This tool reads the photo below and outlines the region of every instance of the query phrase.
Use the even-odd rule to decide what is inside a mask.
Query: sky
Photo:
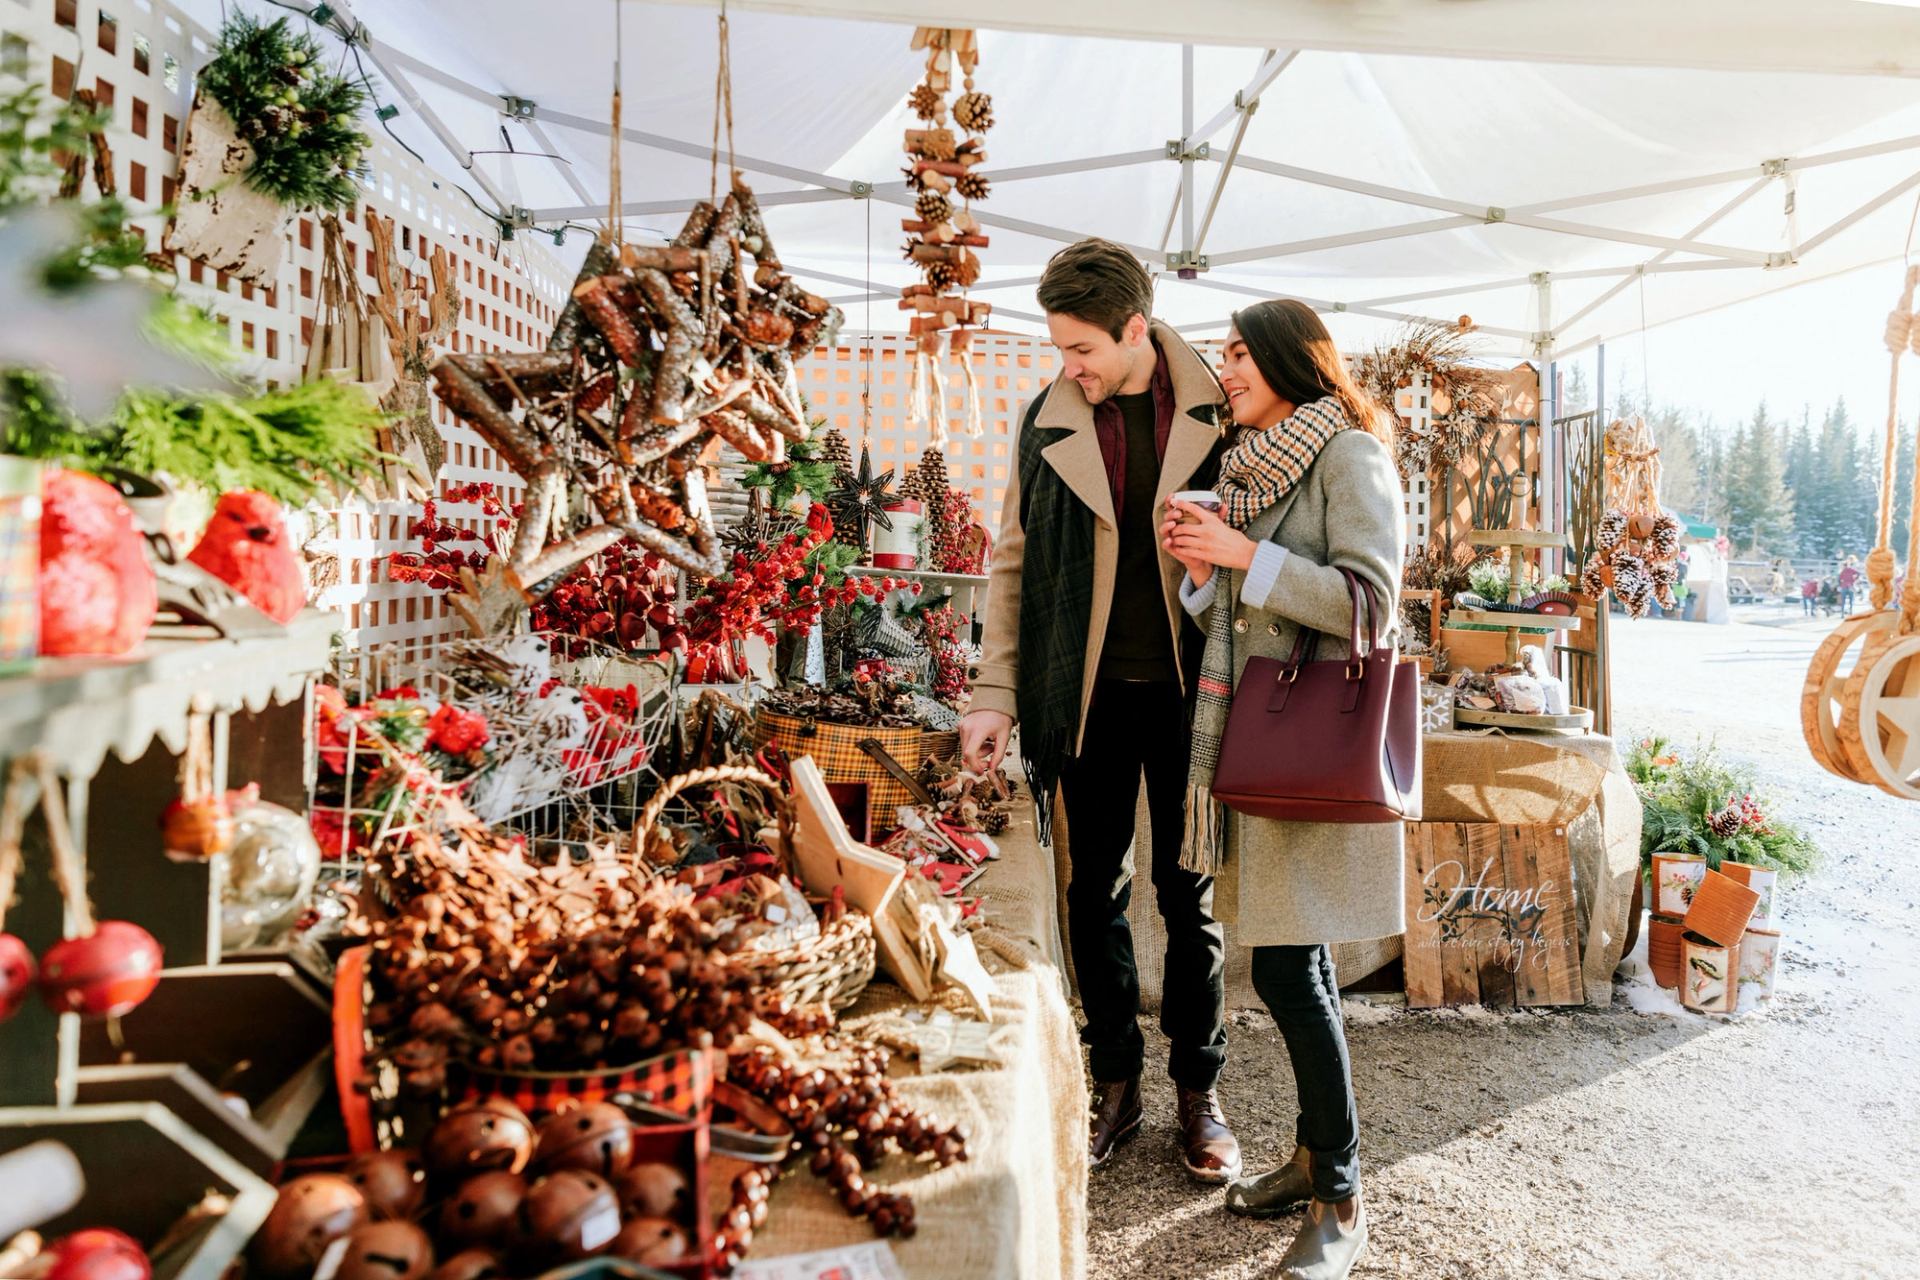
[[[1607,393],[1611,403],[1622,386],[1638,402],[1645,395],[1658,405],[1671,404],[1726,425],[1748,418],[1763,399],[1771,417],[1798,420],[1802,406],[1810,406],[1816,423],[1836,398],[1845,396],[1852,419],[1865,431],[1884,431],[1889,362],[1882,338],[1886,315],[1898,299],[1902,278],[1899,266],[1886,264],[1784,291],[1608,343],[1606,351]],[[1911,422],[1920,411],[1920,356],[1902,360],[1901,416]],[[1583,363],[1591,385],[1597,372],[1591,352],[1568,363]]]

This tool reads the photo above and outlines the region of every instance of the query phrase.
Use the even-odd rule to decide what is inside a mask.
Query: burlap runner
[[[1610,1003],[1611,976],[1620,959],[1634,877],[1638,873],[1641,811],[1612,739],[1592,734],[1574,737],[1453,731],[1425,736],[1423,750],[1424,818],[1435,821],[1523,824],[1567,823],[1570,852],[1577,877],[1577,915],[1583,946],[1583,979],[1589,1005]],[[1151,889],[1143,876],[1135,887],[1130,913],[1143,1001],[1149,1009],[1159,1007],[1166,939]],[[1356,981],[1400,957],[1402,940],[1397,937],[1337,946],[1335,962],[1342,984]],[[1229,928],[1226,972],[1228,1008],[1262,1008],[1249,976],[1250,949],[1235,945]],[[1143,795],[1136,810],[1136,851],[1146,847],[1148,827]],[[1068,872],[1064,853],[1055,871],[1062,903]],[[1125,781],[1116,779],[1116,792],[1125,793]]]
[[[901,1095],[931,1116],[967,1125],[970,1160],[941,1171],[896,1155],[868,1176],[872,1183],[909,1192],[916,1200],[918,1232],[914,1239],[890,1241],[903,1270],[915,1280],[1080,1277],[1085,1271],[1087,1164],[1085,1129],[1088,1100],[1077,1038],[1060,971],[1060,936],[1050,860],[1035,839],[1029,808],[1021,803],[1013,826],[997,840],[1003,856],[976,883],[988,923],[974,935],[984,963],[995,976],[992,1046],[1002,1066],[909,1077],[899,1082]],[[802,1171],[784,1178],[774,1190],[767,1227],[756,1234],[752,1254],[757,1257],[806,1252],[873,1238],[866,1222],[849,1218],[819,1180]],[[899,988],[880,980],[842,1019],[852,1023],[912,1005]]]

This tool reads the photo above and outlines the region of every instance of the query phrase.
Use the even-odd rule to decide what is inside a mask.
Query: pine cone
[[[1618,545],[1625,536],[1628,520],[1624,512],[1617,510],[1608,510],[1596,528],[1596,544],[1601,551],[1609,550]]]
[[[1671,587],[1678,582],[1678,564],[1671,560],[1659,560],[1650,565],[1649,573],[1656,587]]]
[[[956,276],[954,265],[946,262],[933,262],[925,264],[924,271],[926,282],[938,292],[943,292],[954,285]]]
[[[1596,556],[1590,559],[1580,578],[1580,585],[1583,592],[1589,596],[1598,599],[1607,589],[1602,575],[1603,562],[1600,557]]]
[[[1732,806],[1711,813],[1706,820],[1707,826],[1715,835],[1725,839],[1737,835],[1744,824],[1741,813]]]
[[[961,127],[973,133],[984,133],[994,126],[991,95],[975,91],[962,94],[953,104],[954,119]]]
[[[837,471],[843,470],[851,470],[853,463],[849,442],[843,432],[836,427],[828,430],[820,437],[820,447],[817,456],[817,460],[832,467]]]
[[[1609,559],[1615,571],[1616,581],[1628,577],[1646,578],[1651,585],[1651,579],[1646,561],[1640,556],[1627,552],[1617,552]]]
[[[970,255],[953,264],[953,282],[962,289],[969,288],[978,280],[981,270],[981,266],[978,257]]]
[[[1669,560],[1678,555],[1682,530],[1680,521],[1670,514],[1663,513],[1658,519],[1648,542],[1649,550],[1654,557],[1664,560]]]
[[[1653,595],[1656,602],[1664,609],[1675,609],[1678,605],[1678,600],[1672,585],[1668,583],[1661,583],[1656,581],[1654,586]]]
[[[954,183],[954,192],[968,201],[986,199],[990,191],[990,181],[985,176],[970,171],[956,179]]]
[[[921,192],[916,201],[916,211],[922,220],[931,224],[945,223],[952,215],[952,205],[944,194],[933,191]]]
[[[956,143],[950,131],[943,129],[926,130],[919,146],[918,154],[927,159],[935,161],[952,161],[956,154]]]
[[[925,120],[933,120],[938,118],[943,102],[942,96],[928,84],[920,83],[909,93],[908,105],[918,118]]]

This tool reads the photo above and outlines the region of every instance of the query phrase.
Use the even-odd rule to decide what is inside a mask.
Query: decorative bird
[[[291,621],[306,604],[305,584],[287,534],[280,507],[274,499],[258,491],[240,490],[221,494],[208,527],[187,559],[232,586],[264,613],[283,624]]]
[[[40,555],[41,653],[50,656],[119,656],[137,647],[157,613],[157,589],[145,542],[135,524],[132,511],[112,486],[93,476],[62,470],[51,472],[44,484]]]

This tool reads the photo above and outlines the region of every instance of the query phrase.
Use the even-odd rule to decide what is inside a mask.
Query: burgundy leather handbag
[[[1377,599],[1371,585],[1344,568],[1353,602],[1349,661],[1314,661],[1318,633],[1303,626],[1289,660],[1255,657],[1246,663],[1233,697],[1212,790],[1214,798],[1238,812],[1278,820],[1329,823],[1378,823],[1419,820],[1422,807],[1422,766],[1417,663],[1400,664],[1396,647],[1380,645]],[[1361,650],[1362,607],[1367,615],[1368,646]]]

